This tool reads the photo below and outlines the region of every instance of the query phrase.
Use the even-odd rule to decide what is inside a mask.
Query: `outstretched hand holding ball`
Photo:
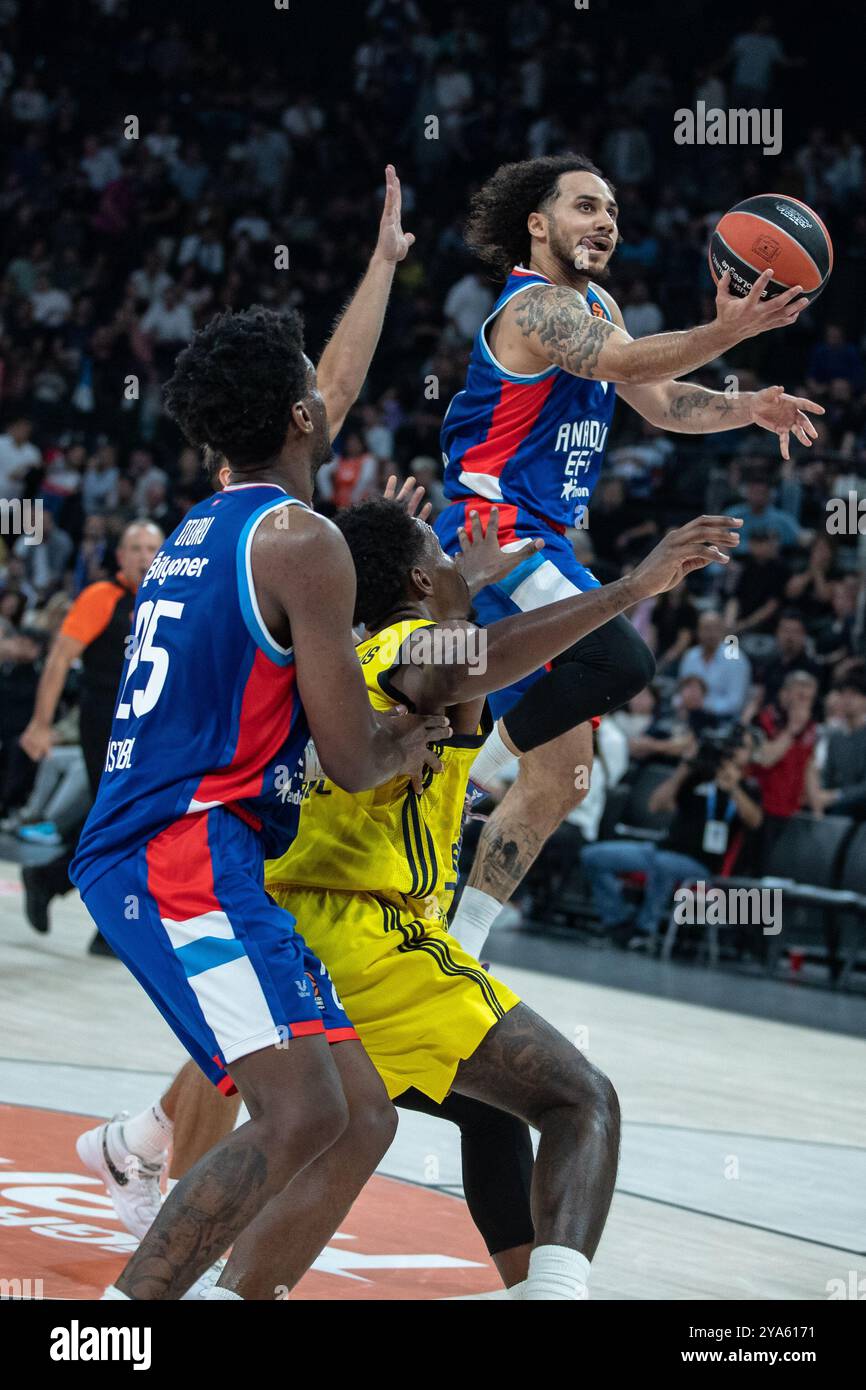
[[[756,286],[762,298],[769,300],[782,296],[796,288],[807,303],[813,301],[825,287],[833,266],[833,249],[828,230],[815,212],[805,204],[786,195],[764,194],[746,199],[723,216],[714,230],[709,247],[709,267],[714,280],[719,284],[726,278],[732,295],[745,298]]]

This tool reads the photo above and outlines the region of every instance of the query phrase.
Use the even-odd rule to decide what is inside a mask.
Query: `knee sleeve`
[[[626,618],[620,614],[555,658],[549,671],[532,685],[503,719],[508,737],[522,753],[550,741],[594,716],[613,713],[647,685],[655,675],[655,660],[649,648]]]

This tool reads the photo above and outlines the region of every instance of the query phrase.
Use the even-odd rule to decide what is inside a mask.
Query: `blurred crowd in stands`
[[[258,303],[299,308],[315,359],[373,244],[386,160],[395,162],[403,182],[404,222],[418,242],[399,270],[380,348],[364,392],[319,480],[319,505],[332,511],[380,490],[388,473],[415,474],[438,509],[443,499],[438,436],[443,410],[463,381],[472,340],[498,292],[465,249],[461,229],[471,191],[503,161],[574,148],[590,154],[617,186],[623,239],[610,284],[636,337],[707,320],[714,312],[705,248],[714,221],[732,203],[766,189],[768,161],[746,147],[675,145],[674,110],[696,103],[783,108],[784,150],[771,164],[774,184],[814,205],[833,232],[837,263],[826,292],[792,329],[750,341],[696,378],[721,390],[781,383],[824,404],[816,445],[781,463],[768,434],[664,435],[620,405],[603,478],[573,543],[604,582],[626,571],[670,524],[722,508],[745,517],[744,542],[733,565],[713,568],[630,615],[658,655],[658,681],[606,725],[597,794],[581,808],[586,841],[596,838],[609,788],[650,762],[674,769],[711,733],[739,723],[758,730],[749,758],[767,820],[787,818],[800,809],[866,817],[866,538],[857,533],[857,503],[866,490],[866,317],[866,175],[856,131],[816,126],[787,99],[805,58],[761,16],[745,17],[725,47],[702,40],[698,5],[683,0],[677,57],[611,16],[528,0],[493,6],[422,0],[360,0],[339,34],[311,27],[292,60],[251,21],[247,44],[221,31],[209,6],[134,5],[130,0],[68,0],[61,26],[48,0],[0,0],[0,497],[43,504],[42,543],[0,534],[0,810],[7,832],[59,819],[30,804],[37,764],[19,749],[46,654],[71,602],[89,584],[114,577],[120,533],[132,520],[147,518],[167,534],[209,487],[198,459],[163,413],[160,390],[178,350],[215,311]],[[75,662],[58,709],[57,748],[74,746]],[[828,498],[851,499],[846,526],[829,525]]]

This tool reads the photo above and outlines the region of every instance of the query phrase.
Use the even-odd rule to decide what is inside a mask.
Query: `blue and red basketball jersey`
[[[537,374],[521,375],[507,371],[494,357],[487,343],[486,330],[507,302],[535,284],[552,284],[544,275],[518,267],[513,270],[489,317],[476,335],[464,389],[452,399],[443,422],[441,440],[445,470],[445,496],[452,501],[474,497],[515,506],[562,526],[575,526],[589,500],[600,471],[615,401],[614,384],[578,378],[554,365]],[[611,316],[601,297],[590,286],[586,296],[591,313],[609,320]]]
[[[297,689],[293,652],[276,644],[261,618],[252,580],[251,550],[258,523],[274,509],[305,505],[272,483],[233,486],[196,505],[164,544],[141,582],[135,607],[133,635],[117,699],[111,736],[98,794],[81,836],[70,874],[83,894],[97,879],[179,818],[222,805],[234,811],[261,836],[266,858],[283,854],[297,831],[303,751],[310,734]]]

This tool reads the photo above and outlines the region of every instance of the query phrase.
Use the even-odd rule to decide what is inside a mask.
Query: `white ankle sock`
[[[498,778],[503,769],[515,759],[515,753],[507,747],[501,736],[500,730],[501,720],[494,727],[471,766],[470,773],[471,780],[484,789],[488,789]]]
[[[545,1245],[534,1248],[530,1255],[529,1273],[521,1298],[526,1301],[538,1301],[561,1300],[576,1301],[588,1298],[587,1287],[591,1264],[581,1253],[570,1248],[557,1245]]]
[[[110,1301],[119,1300],[132,1301],[128,1296],[112,1284],[105,1289],[100,1301]]]
[[[471,954],[479,958],[492,925],[503,906],[499,901],[478,889],[466,887],[462,895],[450,927],[450,934]]]
[[[144,1163],[157,1163],[172,1141],[173,1125],[163,1110],[159,1102],[146,1110],[128,1120],[122,1121],[121,1132],[123,1142],[131,1152],[139,1157]]]
[[[204,1301],[211,1301],[230,1300],[243,1301],[242,1296],[227,1288],[217,1285],[215,1285],[206,1292],[204,1296]]]

